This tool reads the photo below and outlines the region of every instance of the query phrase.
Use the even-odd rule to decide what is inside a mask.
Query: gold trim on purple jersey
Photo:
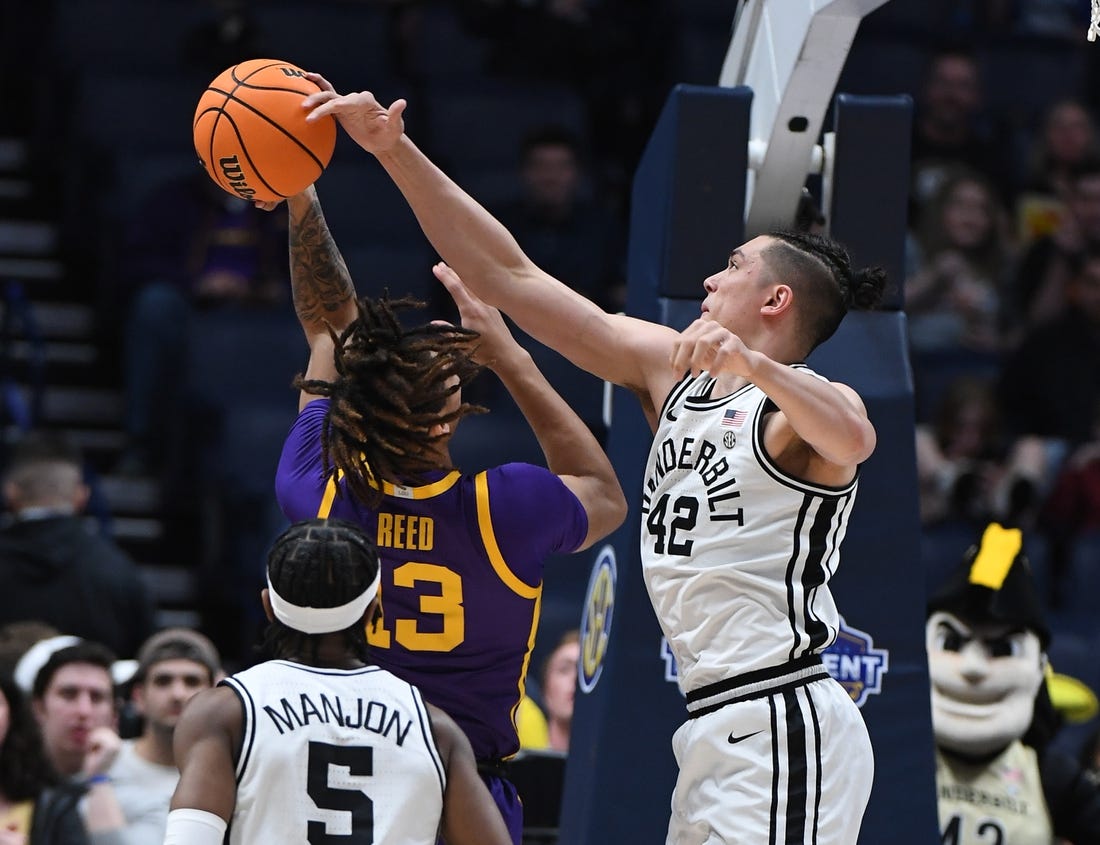
[[[524,582],[509,568],[500,551],[492,525],[487,474],[484,470],[475,476],[475,489],[479,527],[484,548],[494,570],[503,583],[519,596],[535,601],[532,613],[532,623],[528,639],[527,648],[517,685],[519,695],[510,712],[512,724],[515,729],[516,712],[525,693],[526,680],[531,656],[534,647],[541,610],[542,584],[533,587]]]
[[[383,481],[381,490],[387,495],[397,498],[418,500],[435,497],[447,491],[460,480],[461,475],[457,470],[453,470],[437,481],[424,485],[413,487],[398,485]],[[338,469],[330,477],[327,482],[318,509],[317,518],[325,518],[329,516],[337,491],[337,484],[342,474]],[[370,485],[378,490],[378,486],[373,480],[367,479]]]
[[[519,596],[529,599],[537,599],[541,593],[541,584],[533,586],[527,584],[512,572],[500,552],[492,525],[489,496],[487,473],[483,471],[475,476],[475,486],[479,527],[483,544],[491,564],[501,581]]]

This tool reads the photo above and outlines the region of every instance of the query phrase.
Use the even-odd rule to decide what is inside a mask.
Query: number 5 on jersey
[[[308,748],[307,792],[317,808],[326,811],[338,812],[342,816],[350,812],[350,818],[342,818],[343,825],[332,824],[333,828],[350,828],[349,833],[333,834],[328,832],[329,825],[323,821],[308,819],[307,838],[309,845],[369,845],[374,842],[374,806],[372,800],[353,782],[354,778],[370,777],[373,773],[373,747],[339,746],[310,741]],[[333,785],[333,781],[342,782],[348,785]]]

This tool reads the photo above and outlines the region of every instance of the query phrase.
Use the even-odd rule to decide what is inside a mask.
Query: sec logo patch
[[[581,653],[578,663],[578,684],[582,692],[587,693],[593,690],[602,672],[613,616],[616,582],[616,564],[613,546],[605,545],[598,554],[590,578],[585,599],[580,629]]]

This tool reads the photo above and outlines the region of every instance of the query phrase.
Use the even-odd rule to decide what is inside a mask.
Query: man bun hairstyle
[[[431,447],[446,436],[429,434],[433,426],[454,424],[468,414],[485,412],[484,408],[463,402],[454,410],[445,411],[447,399],[471,381],[482,369],[471,357],[481,336],[474,330],[447,324],[425,324],[406,329],[397,317],[400,310],[423,307],[423,303],[408,297],[393,301],[386,296],[378,300],[365,297],[357,301],[358,317],[340,335],[329,327],[335,346],[336,378],[330,382],[298,376],[294,384],[297,389],[332,400],[322,431],[323,466],[326,476],[338,470],[355,498],[373,508],[382,500],[382,481],[400,484],[414,483],[424,472],[440,469],[439,456]]]
[[[798,312],[809,337],[811,351],[833,335],[848,310],[873,310],[881,304],[887,283],[887,275],[881,267],[873,267],[853,270],[848,252],[841,244],[827,237],[811,233],[777,230],[768,234],[776,241],[762,252],[768,267],[782,282],[791,285],[802,304]]]

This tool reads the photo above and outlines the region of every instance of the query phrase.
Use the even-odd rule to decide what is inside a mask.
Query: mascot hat
[[[1035,632],[1045,650],[1050,640],[1050,632],[1046,623],[1029,562],[1022,549],[1022,532],[1017,528],[1007,529],[996,523],[991,523],[984,529],[979,543],[968,548],[959,567],[929,600],[928,612],[947,611],[961,618],[1020,627]]]

